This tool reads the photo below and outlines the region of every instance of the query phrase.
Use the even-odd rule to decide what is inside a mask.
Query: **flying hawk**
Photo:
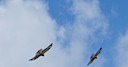
[[[91,55],[89,63],[87,65],[91,64],[95,59],[97,59],[98,54],[101,52],[102,48],[100,48],[96,53]]]
[[[34,60],[41,56],[44,56],[45,52],[46,52],[51,48],[53,43],[51,43],[48,47],[43,50],[43,49],[38,50],[36,54],[37,55],[28,61],[30,61]]]

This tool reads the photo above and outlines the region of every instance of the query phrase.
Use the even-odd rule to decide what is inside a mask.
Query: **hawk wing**
[[[101,52],[102,48],[100,48],[95,55],[96,58],[100,52]]]
[[[29,60],[30,61],[34,60],[41,56],[42,55],[36,55],[36,56]]]
[[[42,53],[43,54],[49,50],[52,46],[53,43],[51,43],[48,47],[43,50]]]
[[[34,60],[41,56],[40,52],[43,50],[41,49],[37,51],[36,56],[29,60],[30,61]]]
[[[91,64],[94,60],[94,58],[91,58],[88,64],[87,65]]]

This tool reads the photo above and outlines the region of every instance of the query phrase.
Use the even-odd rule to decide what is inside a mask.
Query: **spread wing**
[[[31,61],[36,59],[42,55],[37,54],[39,55],[37,55],[28,61]]]
[[[48,47],[43,50],[42,53],[43,54],[49,50],[52,46],[53,43],[51,43]]]
[[[37,51],[36,56],[29,60],[30,61],[34,60],[41,56],[40,52],[43,50],[41,49]]]
[[[100,55],[100,53],[102,49],[103,48],[100,48],[95,55],[96,58],[98,55],[99,53]]]
[[[94,60],[94,58],[91,58],[88,64],[87,65],[91,64]]]

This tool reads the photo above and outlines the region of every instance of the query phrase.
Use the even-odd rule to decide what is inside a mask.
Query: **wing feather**
[[[36,55],[36,56],[29,60],[30,61],[37,59],[39,56],[40,58],[40,55]]]
[[[52,46],[53,43],[51,43],[48,47],[43,50],[42,53],[43,54],[49,50]]]
[[[87,65],[91,64],[94,60],[94,58],[92,58]]]
[[[95,55],[96,58],[98,55],[99,53],[100,55],[100,53],[102,49],[103,48],[100,48]]]

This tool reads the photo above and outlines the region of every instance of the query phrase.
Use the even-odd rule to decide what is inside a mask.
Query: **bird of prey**
[[[38,50],[35,56],[34,58],[33,56],[33,58],[28,61],[30,61],[34,60],[41,56],[44,56],[45,52],[46,52],[51,48],[53,43],[51,43],[48,47],[43,50],[43,49]]]
[[[101,47],[96,53],[91,55],[89,63],[87,65],[91,64],[96,58],[97,60],[97,57],[101,51],[102,49]]]

